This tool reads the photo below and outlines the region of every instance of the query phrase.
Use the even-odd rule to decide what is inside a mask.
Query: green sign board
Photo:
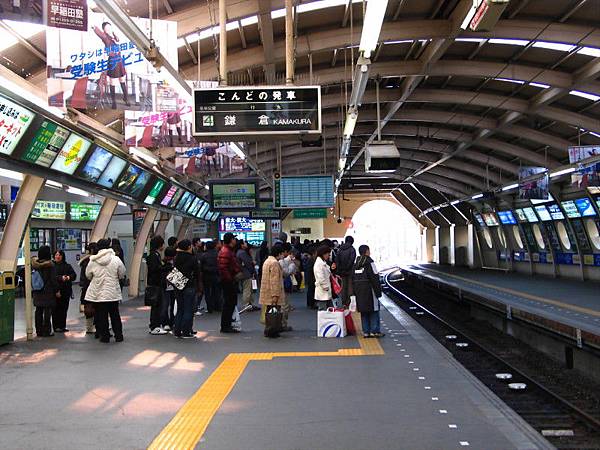
[[[209,187],[211,206],[211,210],[218,211],[238,211],[251,210],[257,208],[258,204],[258,179],[244,179],[242,180],[227,180],[209,181]]]
[[[72,221],[95,221],[99,214],[101,206],[100,204],[86,203],[79,203],[71,202],[70,207],[70,217]]]
[[[272,208],[273,203],[271,199],[266,201],[261,200],[259,208],[255,210],[250,211],[250,217],[258,219],[280,219],[280,211]]]
[[[293,218],[298,219],[323,219],[327,218],[327,208],[314,208],[312,209],[305,209],[293,210]]]
[[[23,160],[45,167],[49,167],[55,159],[69,136],[70,132],[66,129],[52,122],[45,120],[37,131],[34,138],[23,156]]]

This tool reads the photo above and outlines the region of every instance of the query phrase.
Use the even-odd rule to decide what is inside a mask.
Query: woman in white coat
[[[101,342],[108,343],[110,338],[108,319],[109,315],[116,342],[123,342],[122,322],[119,312],[119,302],[123,299],[119,280],[124,279],[126,275],[126,269],[123,263],[111,247],[111,239],[101,239],[98,243],[98,254],[90,256],[90,261],[86,269],[86,276],[90,281],[85,297],[85,301],[93,303],[95,311],[95,321],[97,334]]]
[[[327,263],[331,255],[331,249],[327,246],[320,246],[317,250],[317,257],[315,261],[313,270],[315,281],[315,303],[319,311],[327,310],[327,308],[333,306],[332,299],[332,290],[330,278],[331,276],[331,271]]]

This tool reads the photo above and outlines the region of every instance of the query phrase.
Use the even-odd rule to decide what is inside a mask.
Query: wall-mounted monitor
[[[195,217],[202,205],[202,201],[199,197],[195,197],[188,210],[187,209],[187,213]]]
[[[552,219],[555,220],[563,220],[564,216],[559,206],[555,203],[547,205],[548,210],[550,213]]]
[[[497,219],[494,213],[482,213],[482,216],[487,226],[498,226],[499,224]]]
[[[222,217],[219,222],[219,230],[225,232],[264,232],[266,229],[266,224],[264,220],[260,219],[252,219],[248,217]]]
[[[107,188],[113,188],[127,164],[127,162],[121,158],[114,156],[104,171],[98,180],[98,184]]]
[[[241,239],[247,242],[253,246],[256,247],[260,246],[265,239],[265,232],[232,232],[236,237],[239,241]],[[222,240],[226,232],[219,232],[219,239]]]
[[[157,179],[154,183],[148,194],[143,202],[149,205],[153,205],[161,192],[166,185],[166,181],[159,179]]]
[[[19,142],[35,117],[35,113],[13,102],[0,94],[0,121],[3,125],[0,128],[0,153],[7,155],[11,155]]]
[[[590,199],[588,198],[581,198],[575,200],[575,204],[582,217],[587,217],[596,216],[596,212]]]
[[[75,171],[91,146],[91,141],[75,133],[71,133],[58,154],[56,158],[50,167],[52,169],[63,173],[72,175]]]
[[[312,176],[286,176],[278,178],[274,178],[274,209],[280,209],[321,208],[326,208],[334,206],[334,186],[333,177],[320,175]]]
[[[22,160],[44,167],[50,167],[65,144],[70,134],[69,130],[55,123],[48,120],[44,120],[36,132],[32,140],[22,156]]]
[[[505,211],[499,211],[497,212],[500,222],[504,225],[514,225],[518,224],[511,210],[507,210]]]
[[[570,201],[565,201],[561,202],[561,204],[568,218],[577,218],[581,217],[580,213],[574,201],[568,200]]]
[[[535,206],[535,210],[542,221],[550,221],[553,219],[552,218],[546,206],[542,205],[537,205],[539,206]]]
[[[36,219],[57,220],[65,220],[66,216],[66,203],[63,201],[52,201],[38,200],[35,205],[32,212],[31,217]]]
[[[243,211],[257,208],[259,203],[259,188],[258,179],[241,179],[237,180],[213,180],[209,181],[209,191],[211,206],[211,210],[230,211]]]
[[[101,205],[93,203],[84,203],[70,202],[70,219],[73,221],[95,221],[100,213]]]
[[[170,201],[168,207],[175,209],[179,201],[186,191],[182,188],[179,188]]]
[[[523,208],[523,212],[526,218],[529,223],[533,223],[538,222],[538,219],[532,207],[525,207],[527,208]]]

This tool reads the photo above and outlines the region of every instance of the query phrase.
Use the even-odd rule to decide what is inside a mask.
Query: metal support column
[[[105,198],[104,200],[98,216],[94,224],[90,237],[90,242],[96,242],[106,236],[111,219],[118,204],[117,200],[109,198]]]
[[[15,271],[20,244],[31,213],[35,205],[38,194],[44,185],[46,179],[30,175],[26,175],[21,185],[14,205],[11,209],[7,222],[4,228],[4,233],[3,238],[0,242],[0,272],[7,271]]]
[[[219,86],[227,86],[227,43],[226,20],[227,20],[226,13],[226,0],[219,0],[219,24],[220,28],[219,41]]]
[[[148,209],[145,216],[139,233],[135,242],[134,251],[131,262],[129,277],[130,283],[128,291],[130,297],[137,297],[139,294],[139,287],[141,263],[146,243],[152,229],[153,224],[158,214],[158,211],[154,209]]]

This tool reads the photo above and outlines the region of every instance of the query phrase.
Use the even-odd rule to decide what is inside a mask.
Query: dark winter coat
[[[147,271],[147,278],[146,282],[148,286],[162,287],[162,264],[161,257],[159,251],[154,250],[149,253],[146,259]]]
[[[196,258],[192,253],[185,252],[178,249],[174,261],[174,267],[178,269],[182,274],[186,276],[189,280],[185,288],[196,288],[199,279],[198,272],[198,266]]]
[[[35,256],[32,260],[32,269],[39,272],[44,282],[44,288],[39,291],[32,291],[34,306],[39,307],[56,307],[56,294],[59,290],[59,288],[56,277],[56,272],[54,264],[51,260],[39,260]]]
[[[378,299],[381,297],[382,293],[379,277],[373,261],[369,256],[360,256],[357,260],[353,270],[353,290],[356,297],[357,311],[363,313],[369,313],[379,310],[379,303]]]
[[[80,300],[82,304],[86,304],[85,297],[86,292],[89,285],[90,281],[86,276],[85,272],[87,267],[90,261],[90,255],[86,254],[81,258],[79,262],[80,270],[80,279],[79,284],[81,288],[81,293]]]
[[[344,243],[338,249],[334,261],[336,264],[336,274],[343,276],[348,276],[352,274],[353,267],[356,259],[356,251],[352,244]]]
[[[237,259],[241,267],[242,271],[244,275],[244,279],[249,279],[254,277],[255,273],[254,261],[253,261],[252,257],[249,252],[243,249],[239,249],[236,254]]]
[[[207,281],[216,281],[218,278],[218,267],[217,263],[218,255],[218,251],[215,249],[210,249],[205,252],[200,256],[200,260],[202,271],[204,276]]]
[[[72,282],[76,280],[77,276],[74,270],[71,265],[64,261],[60,263],[54,263],[56,280],[61,294],[61,301],[67,300],[71,298],[73,292],[72,287]],[[69,276],[69,281],[62,281],[62,278],[64,275]]]

